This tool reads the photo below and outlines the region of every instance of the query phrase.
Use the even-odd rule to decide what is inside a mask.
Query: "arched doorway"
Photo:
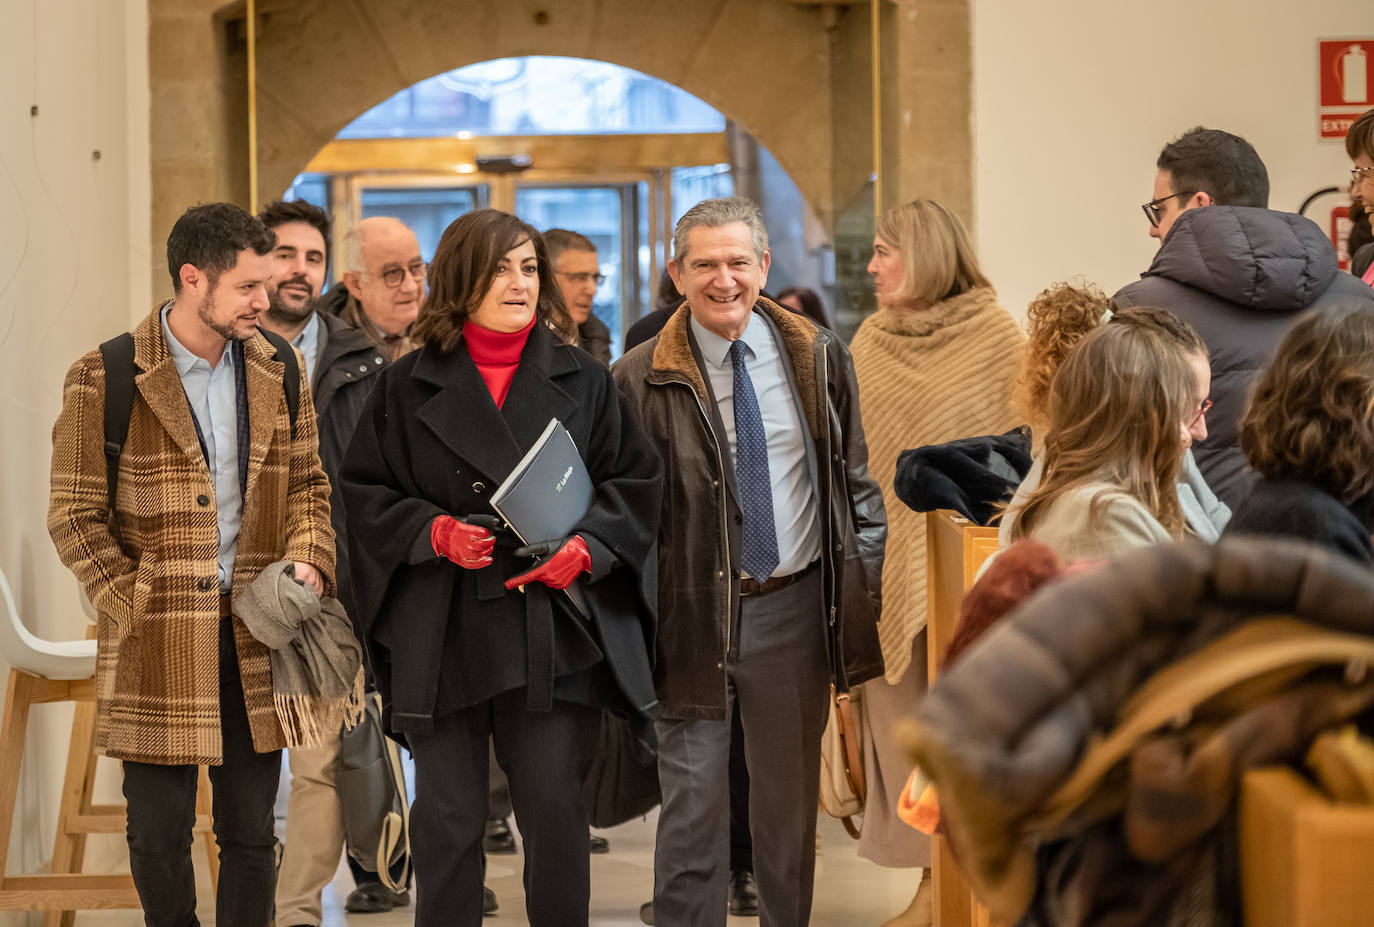
[[[604,281],[597,293],[595,311],[611,332],[612,354],[618,355],[621,335],[636,318],[653,308],[660,275],[670,255],[673,223],[689,206],[706,197],[745,193],[762,205],[772,241],[774,290],[795,284],[816,289],[830,303],[833,261],[828,238],[800,191],[770,153],[716,109],[671,84],[617,65],[574,58],[534,56],[484,62],[427,78],[360,114],[312,158],[287,191],[288,198],[306,198],[333,214],[337,255],[345,231],[369,215],[397,215],[417,232],[422,256],[430,258],[444,228],[461,213],[488,206],[513,212],[542,229],[561,226],[584,234],[596,243]]]

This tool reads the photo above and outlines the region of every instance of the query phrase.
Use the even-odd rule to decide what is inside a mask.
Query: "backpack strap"
[[[284,364],[283,384],[288,410],[292,439],[296,439],[296,424],[300,398],[300,374],[295,349],[282,336],[261,327],[259,330],[276,349],[273,359]]]
[[[113,513],[116,498],[120,458],[128,433],[134,396],[136,367],[134,361],[135,348],[132,333],[126,332],[101,344],[100,348],[105,376],[104,421],[104,449],[107,467],[108,509]]]

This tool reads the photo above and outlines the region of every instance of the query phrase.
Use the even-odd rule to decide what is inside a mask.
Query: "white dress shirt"
[[[801,419],[784,364],[789,361],[774,341],[770,327],[755,311],[740,339],[745,344],[746,368],[755,391],[767,440],[774,517],[780,561],[773,575],[784,576],[804,569],[820,556],[821,540],[816,494],[806,457],[807,426]],[[735,467],[736,445],[733,396],[734,374],[730,353],[732,343],[707,329],[692,318],[691,325],[728,440],[730,465]]]
[[[306,372],[306,382],[313,388],[315,383],[314,376],[319,346],[319,339],[321,323],[317,312],[312,314],[300,333],[289,343],[300,351],[304,360]]]
[[[167,322],[171,303],[163,309],[161,321],[168,346],[205,445],[207,465],[212,479],[217,515],[218,541],[218,572],[221,593],[230,591],[236,546],[242,515],[242,497],[239,483],[237,401],[232,343],[227,341],[219,363],[212,369],[208,362],[192,353],[174,337]]]

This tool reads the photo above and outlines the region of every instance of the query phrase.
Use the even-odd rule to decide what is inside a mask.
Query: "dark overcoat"
[[[626,710],[643,718],[655,702],[650,661],[655,633],[657,542],[662,470],[658,456],[627,411],[608,371],[584,352],[560,342],[546,327],[537,324],[530,334],[503,407],[498,409],[462,341],[450,352],[428,345],[398,360],[381,374],[360,418],[341,470],[359,628],[369,652],[392,732],[430,731],[436,717],[520,687],[566,699]],[[587,540],[593,569],[583,580],[591,614],[582,618],[562,597],[536,582],[522,592],[504,590],[503,581],[532,567],[532,560],[514,555],[518,541],[499,531],[493,565],[471,572],[435,555],[429,543],[430,525],[437,516],[494,515],[490,495],[538,439],[552,416],[568,429],[596,487],[592,506],[573,531]]]

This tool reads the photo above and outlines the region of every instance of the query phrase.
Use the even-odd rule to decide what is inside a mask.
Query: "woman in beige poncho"
[[[869,273],[874,276],[880,308],[862,324],[851,345],[872,474],[884,492],[889,528],[883,577],[880,635],[887,676],[863,685],[867,796],[859,854],[890,868],[930,867],[929,839],[898,819],[896,801],[913,767],[892,738],[897,720],[913,714],[917,698],[926,687],[926,516],[909,510],[896,496],[892,484],[900,451],[970,436],[1005,432],[1019,423],[1011,398],[1025,337],[1012,317],[998,304],[995,292],[980,270],[963,225],[949,210],[934,201],[918,200],[891,209],[878,221]],[[918,927],[930,924],[930,888],[926,879],[907,910],[886,923],[885,927]]]

